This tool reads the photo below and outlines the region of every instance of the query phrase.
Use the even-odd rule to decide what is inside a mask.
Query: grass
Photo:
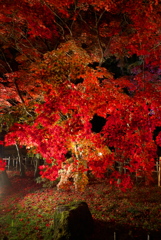
[[[54,222],[53,217],[55,209],[58,204],[65,204],[77,200],[86,201],[94,219],[97,224],[96,228],[96,232],[93,237],[91,237],[92,240],[107,239],[102,236],[109,233],[109,239],[114,239],[112,235],[114,231],[128,234],[128,240],[130,235],[137,234],[160,234],[161,230],[161,188],[154,186],[138,186],[124,193],[120,191],[116,188],[109,185],[104,181],[89,184],[85,192],[83,193],[76,193],[72,188],[69,192],[61,191],[57,191],[56,187],[50,188],[42,188],[41,184],[36,184],[31,176],[32,172],[28,172],[28,177],[23,179],[16,175],[13,177],[13,172],[9,172],[12,184],[12,187],[5,189],[4,187],[0,192],[0,239],[19,240],[31,239],[32,240],[48,240],[52,239]],[[134,240],[138,238],[130,238]],[[126,239],[125,237],[121,239]]]

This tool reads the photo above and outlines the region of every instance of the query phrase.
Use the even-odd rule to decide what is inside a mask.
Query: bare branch
[[[51,12],[54,13],[55,16],[65,25],[69,32],[71,36],[73,35],[71,29],[69,27],[61,17],[59,17],[59,15],[49,6],[51,5],[47,5],[49,4],[44,1],[44,0],[42,1],[48,8],[48,10],[49,8]],[[64,37],[65,35],[64,30],[62,26],[57,22],[55,21],[56,24],[62,29],[63,35]]]

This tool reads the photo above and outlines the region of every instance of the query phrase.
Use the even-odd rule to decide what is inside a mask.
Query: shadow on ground
[[[101,221],[95,221],[94,225],[95,225],[94,233],[92,235],[89,239],[90,240],[161,240],[161,228],[160,230],[156,232],[152,231],[147,232],[147,231],[137,228],[130,228],[126,226],[122,226],[109,223]]]

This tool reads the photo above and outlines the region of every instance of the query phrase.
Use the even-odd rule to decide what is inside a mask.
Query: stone
[[[68,205],[61,205],[57,206],[57,207],[54,214],[54,240],[87,240],[89,235],[93,233],[94,227],[94,222],[91,214],[87,204],[88,203],[80,201],[78,202],[73,202]]]
[[[0,177],[0,187],[4,187],[11,186],[11,183],[6,171],[6,170],[2,171],[1,170]]]

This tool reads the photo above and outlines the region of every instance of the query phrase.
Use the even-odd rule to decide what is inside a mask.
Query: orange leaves
[[[48,165],[42,171],[42,176],[52,180],[57,176],[62,163],[66,160],[65,155],[68,151],[72,152],[73,159],[84,159],[94,173],[102,177],[108,165],[111,169],[115,161],[123,161],[127,158],[133,169],[140,167],[151,171],[152,164],[146,168],[147,160],[155,157],[155,147],[152,141],[152,132],[159,121],[160,115],[160,89],[159,84],[152,84],[160,78],[160,47],[161,33],[160,17],[161,7],[159,1],[138,1],[84,0],[75,1],[71,0],[66,1],[50,0],[43,1],[25,0],[20,3],[13,0],[11,6],[4,2],[0,11],[1,35],[1,43],[4,53],[0,55],[3,74],[10,71],[1,82],[0,89],[0,103],[2,108],[6,106],[10,108],[12,100],[16,106],[12,110],[21,124],[12,129],[6,140],[10,144],[16,141],[29,146],[42,155]],[[119,68],[121,75],[128,75],[114,80],[112,73],[100,66],[103,61],[115,57],[117,68],[114,72]],[[104,118],[105,124],[98,133],[92,133],[92,121],[94,114]],[[78,168],[79,172],[82,177],[81,190],[87,181],[83,173],[83,169]],[[129,64],[131,54],[135,55],[137,59],[134,63]],[[107,146],[114,148],[114,152],[109,152]],[[91,63],[99,60],[98,67]],[[113,62],[109,62],[108,68],[112,69]],[[126,185],[125,181],[122,176],[122,183]],[[77,152],[73,149],[77,146]],[[25,125],[24,121],[30,123]],[[26,107],[30,109],[29,113]]]
[[[100,34],[103,37],[112,37],[116,35],[120,35],[119,34],[121,30],[120,21],[119,22],[116,18],[116,20],[114,20],[109,23],[103,22],[101,26],[100,24],[100,30],[99,28]]]
[[[89,0],[87,1],[81,0],[81,2],[88,4],[93,6],[96,11],[98,11],[102,9],[105,9],[107,11],[111,11],[111,10],[115,5],[113,1],[109,0],[98,0],[100,1],[94,0]]]

